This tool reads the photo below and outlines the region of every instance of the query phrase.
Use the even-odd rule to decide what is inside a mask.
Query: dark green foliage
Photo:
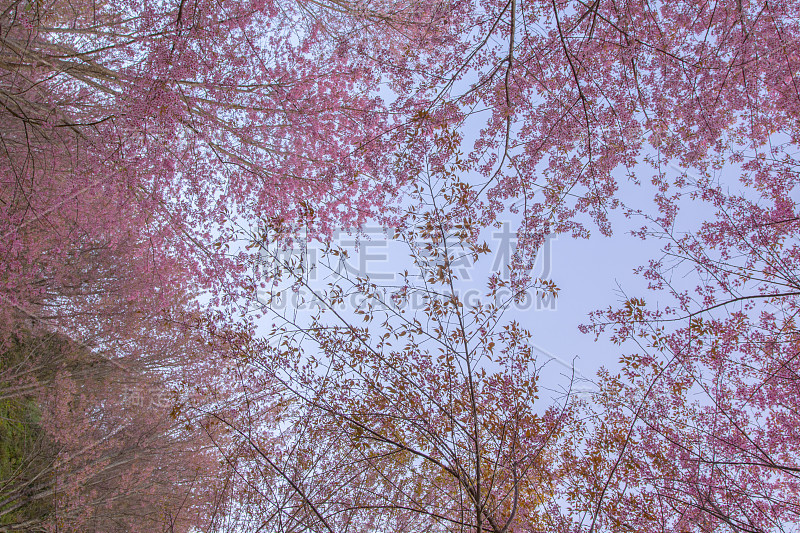
[[[4,504],[0,509],[0,525],[11,526],[15,524],[23,525],[33,521],[37,522],[48,513],[50,507],[47,500],[29,500],[25,494],[39,493],[48,480],[46,476],[42,479],[35,479],[44,459],[43,437],[39,422],[39,408],[31,399],[22,398],[0,401],[0,500]]]
[[[51,510],[50,498],[40,496],[50,493],[48,470],[54,458],[54,451],[48,443],[40,423],[41,413],[32,393],[42,383],[39,379],[51,377],[53,373],[44,362],[51,362],[59,358],[65,346],[61,340],[51,335],[43,336],[34,336],[27,333],[21,333],[7,340],[0,356],[0,531],[32,531]]]

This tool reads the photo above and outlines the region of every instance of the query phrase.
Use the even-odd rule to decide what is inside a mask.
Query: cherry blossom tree
[[[14,351],[3,351],[4,368],[22,364],[33,358],[42,364],[35,368],[27,364],[26,389],[7,387],[15,382],[4,378],[2,389],[4,414],[15,417],[4,419],[4,427],[21,426],[15,434],[4,431],[4,455],[10,451],[0,490],[0,527],[5,531],[188,531],[197,527],[207,529],[216,520],[217,508],[224,492],[225,468],[220,468],[219,457],[209,436],[215,433],[214,427],[188,407],[190,398],[201,398],[197,392],[191,395],[152,370],[145,373],[142,365],[126,367],[59,334],[18,334]]]
[[[450,151],[457,151],[468,126],[479,131],[466,161],[483,177],[486,196],[475,203],[486,222],[517,198],[526,218],[522,236],[535,245],[552,230],[587,236],[589,228],[579,215],[589,211],[604,232],[611,231],[605,212],[616,205],[621,174],[641,182],[636,164],[650,163],[661,203],[670,201],[666,189],[683,186],[664,171],[671,162],[704,174],[724,162],[737,163],[763,149],[777,151],[760,164],[767,175],[792,166],[796,110],[797,39],[790,4],[724,3],[715,7],[691,1],[661,7],[644,3],[513,2],[298,4],[203,2],[131,3],[124,7],[92,4],[66,9],[59,3],[7,2],[4,9],[4,70],[10,90],[6,110],[15,127],[18,176],[38,136],[61,137],[62,156],[49,159],[63,168],[76,168],[69,154],[80,154],[82,175],[43,206],[14,205],[8,227],[23,223],[20,213],[33,218],[99,179],[124,201],[135,196],[163,240],[190,256],[213,242],[210,232],[236,217],[312,221],[323,234],[337,224],[358,226],[419,171],[431,129],[447,124],[453,133]],[[222,274],[219,266],[206,268],[203,275]],[[786,146],[775,145],[776,133],[785,135]],[[221,244],[233,236],[223,231]]]
[[[97,299],[114,293],[119,304],[163,307],[187,286],[216,288],[212,295],[216,302],[233,299],[243,284],[241,259],[226,246],[234,238],[232,220],[293,219],[313,216],[321,233],[335,224],[357,225],[372,213],[373,205],[386,203],[404,177],[394,171],[390,142],[394,135],[386,106],[376,94],[380,76],[346,53],[333,36],[380,19],[370,8],[337,11],[329,6],[285,6],[256,2],[76,4],[14,0],[0,4],[0,73],[3,153],[0,227],[3,310],[17,309],[55,322],[56,327],[83,328],[86,316],[114,313]],[[97,271],[112,256],[126,272]]]
[[[464,216],[470,196],[465,185],[451,176],[433,175],[414,194],[420,205],[407,213],[395,238],[409,250],[412,267],[396,284],[383,285],[344,271],[326,288],[314,287],[296,261],[275,253],[275,244],[256,235],[255,239],[290,283],[316,302],[314,316],[306,319],[290,310],[276,320],[276,329],[240,356],[243,400],[239,417],[223,419],[237,445],[235,459],[253,529],[280,531],[396,530],[401,531],[518,531],[545,528],[559,521],[551,515],[556,451],[568,409],[568,399],[559,407],[538,406],[538,364],[527,330],[504,315],[522,295],[501,289],[506,282],[495,276],[489,283],[490,296],[481,303],[464,301],[454,266],[464,254],[476,261],[489,247],[474,242],[479,228]],[[278,426],[263,425],[263,412],[283,405]],[[330,248],[326,255],[333,273],[344,249]],[[525,289],[550,292],[552,286],[534,279]],[[354,309],[345,302],[358,301]]]
[[[641,237],[664,239],[664,255],[641,271],[651,282],[652,295],[627,299],[623,306],[595,314],[592,329],[628,348],[620,374],[605,373],[597,404],[588,407],[598,417],[594,431],[584,429],[589,452],[573,487],[589,484],[593,491],[574,494],[595,530],[612,529],[688,531],[786,531],[797,525],[800,515],[796,502],[798,493],[797,384],[796,324],[798,287],[797,280],[796,206],[791,197],[792,175],[783,173],[780,180],[764,173],[761,163],[745,167],[766,183],[739,195],[720,187],[699,186],[692,199],[708,203],[714,216],[681,233],[658,217],[645,216]]]
[[[544,528],[780,531],[797,522],[796,375],[796,197],[800,61],[796,1],[652,1],[294,2],[216,0],[112,3],[5,0],[0,3],[0,344],[8,353],[25,326],[60,332],[102,360],[92,369],[36,349],[0,369],[5,400],[19,402],[35,395],[54,422],[76,422],[79,431],[52,430],[65,453],[108,438],[96,464],[87,453],[72,465],[111,494],[126,493],[131,510],[154,494],[135,477],[111,481],[114,454],[139,440],[149,452],[129,454],[134,465],[150,453],[165,462],[195,436],[174,434],[172,423],[191,405],[205,435],[225,457],[241,501],[225,512],[253,509],[275,530],[361,528],[510,530]],[[610,209],[646,220],[638,237],[668,241],[664,256],[642,269],[658,298],[637,297],[596,316],[592,326],[624,345],[623,372],[604,374],[596,401],[585,403],[587,417],[534,412],[536,366],[525,329],[498,319],[508,302],[468,308],[456,295],[451,253],[479,254],[476,234],[508,208],[522,214],[511,292],[552,288],[522,275],[548,233],[611,234]],[[290,320],[270,339],[258,342],[253,323],[236,324],[245,299],[263,282],[248,272],[251,257],[265,244],[267,227],[289,243],[297,226],[320,238],[340,226],[356,227],[372,217],[404,227],[419,273],[395,293],[400,302],[414,290],[430,303],[410,319],[368,279],[345,280],[325,294],[323,309],[309,322]],[[125,367],[134,381],[174,384],[178,411],[152,413],[153,426],[109,398],[120,379],[113,361]],[[403,217],[394,196],[425,186],[435,206]],[[58,507],[76,524],[99,509],[78,488]],[[350,293],[364,296],[359,327],[335,305]],[[438,189],[428,175],[467,175],[472,183]],[[558,461],[551,447],[573,422],[573,446]],[[687,231],[679,228],[686,205],[706,209]],[[182,487],[192,477],[176,462],[169,478]],[[82,421],[68,414],[70,402],[93,413]],[[114,428],[133,428],[144,433],[115,440]],[[698,288],[675,281],[688,271]],[[432,242],[424,252],[414,246],[420,236]],[[211,298],[206,310],[198,302],[203,291]]]

